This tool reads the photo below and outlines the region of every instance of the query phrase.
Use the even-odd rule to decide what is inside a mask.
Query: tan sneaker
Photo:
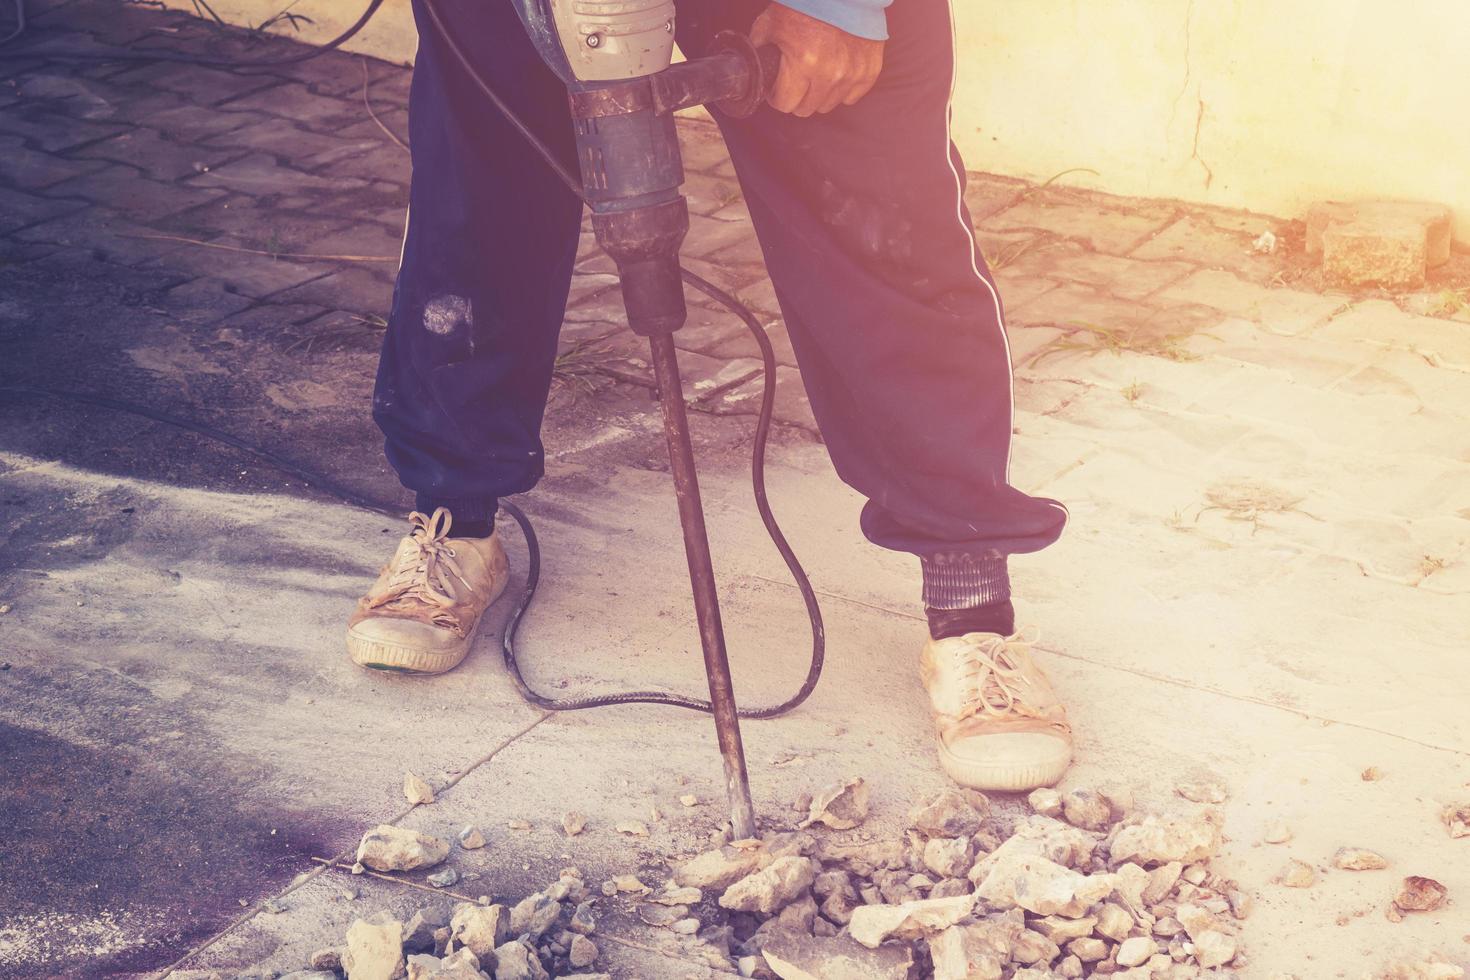
[[[960,785],[983,790],[1024,791],[1058,782],[1072,759],[1072,735],[1065,710],[1042,671],[1032,662],[1029,647],[1035,639],[987,633],[973,633],[926,643],[919,666],[937,718],[939,756],[944,771]]]
[[[452,517],[447,509],[438,507],[430,518],[414,511],[410,516],[412,527],[368,594],[361,599],[347,627],[347,647],[353,663],[372,669],[410,673],[442,673],[460,664],[468,652],[485,611],[504,590],[509,578],[508,561],[497,532],[486,538],[449,538]]]

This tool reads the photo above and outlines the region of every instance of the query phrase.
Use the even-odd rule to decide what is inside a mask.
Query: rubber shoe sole
[[[370,639],[356,635],[351,627],[347,630],[346,643],[351,661],[364,669],[386,672],[422,675],[442,674],[457,667],[467,656],[490,608],[502,596],[507,583],[502,583],[466,638],[459,644],[446,650],[430,651]]]
[[[1000,746],[984,760],[961,757],[953,752],[941,737],[936,740],[941,767],[948,776],[961,786],[984,791],[1023,792],[1058,783],[1072,762],[1072,748],[1061,740],[1040,735],[1034,737],[1054,744],[1054,748],[1044,752],[1029,751],[1024,753],[1024,758],[1016,758],[1020,753],[1006,751],[1005,746]]]

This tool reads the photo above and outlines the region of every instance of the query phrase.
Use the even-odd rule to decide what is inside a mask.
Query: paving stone
[[[325,254],[391,258],[389,263],[374,263],[381,270],[396,271],[402,244],[401,234],[380,224],[369,222],[363,222],[329,233],[312,235],[308,248],[301,249],[314,254]]]
[[[141,126],[154,130],[166,137],[180,143],[193,143],[220,136],[259,121],[265,117],[244,112],[226,113],[191,104],[185,104],[146,113],[136,123]]]
[[[744,323],[737,318],[733,318],[737,329],[724,340],[712,347],[706,352],[719,357],[747,357],[760,360],[759,346]],[[795,354],[784,322],[778,320],[768,323],[764,329],[772,344],[777,364],[795,367],[797,363]]]
[[[226,118],[239,118],[243,124],[226,132],[211,135],[206,139],[209,146],[231,149],[242,153],[246,152],[267,153],[282,159],[299,169],[309,169],[307,163],[312,157],[355,143],[333,134],[322,134],[303,129],[286,119],[263,115],[251,121],[249,114],[221,114]]]
[[[1038,229],[1083,242],[1096,251],[1119,255],[1128,254],[1169,224],[1172,214],[1125,211],[1055,194],[1039,192],[985,220],[982,224],[986,229]]]
[[[741,199],[741,190],[737,181],[729,177],[722,177],[709,174],[689,173],[681,189],[687,200],[690,214],[711,215]]]
[[[729,154],[717,127],[712,124],[681,120],[678,130],[681,152],[686,173],[716,170],[729,161]]]
[[[200,325],[216,324],[251,306],[254,302],[251,298],[227,290],[222,282],[213,279],[202,277],[164,291],[160,296],[159,307],[185,323]]]
[[[1171,304],[1192,304],[1210,307],[1259,322],[1265,329],[1277,334],[1300,335],[1325,322],[1344,305],[1344,297],[1280,288],[1269,288],[1242,279],[1227,271],[1206,269],[1198,271],[1155,296],[1157,302]]]
[[[723,265],[737,265],[760,270],[761,275],[765,273],[765,259],[759,241],[752,228],[751,233],[736,243],[715,251],[706,257],[709,261]]]
[[[717,260],[713,261],[690,255],[681,257],[683,267],[721,289],[733,294],[765,278],[764,266],[752,266]],[[691,302],[700,302],[709,305],[719,305],[717,301],[690,286],[685,286]]]
[[[1427,239],[1425,229],[1417,223],[1398,219],[1364,218],[1353,222],[1330,225],[1322,235],[1323,272],[1328,281],[1354,286],[1377,286],[1394,289],[1416,289],[1424,284],[1427,267]]]
[[[260,255],[228,252],[193,246],[189,246],[144,264],[140,268],[166,270],[190,277],[207,276],[229,286],[238,293],[256,299],[263,299],[331,273],[335,267],[328,263],[306,263]],[[308,298],[296,297],[281,302],[313,302]],[[333,307],[334,303],[322,302],[317,305]]]
[[[317,95],[295,88],[288,99],[283,99],[268,90],[247,95],[220,103],[217,108],[224,112],[255,112],[287,118],[304,128],[326,133],[331,133],[358,121],[366,114],[360,101]]]
[[[1470,372],[1470,332],[1462,323],[1431,317],[1417,316],[1404,312],[1388,301],[1373,300],[1357,304],[1316,331],[1314,335],[1332,339],[1358,341],[1384,348],[1411,351],[1426,359],[1432,365]]]
[[[1114,296],[1126,299],[1141,299],[1188,275],[1195,267],[1189,263],[1170,261],[1147,261],[1094,252],[1072,244],[1062,243],[1055,246],[1031,249],[1018,257],[1007,269],[1013,269],[1013,276],[1032,276],[1077,282],[1103,289]]]
[[[977,223],[983,222],[1012,206],[1032,186],[1023,180],[985,173],[971,173],[966,175],[964,199],[973,221]]]
[[[564,322],[559,335],[563,351],[573,346],[584,344],[593,344],[618,332],[627,330],[626,326],[600,321],[579,321],[577,322]]]
[[[19,136],[0,136],[0,185],[27,190],[40,190],[70,178],[94,172],[106,165],[95,161],[72,160],[52,154],[28,148]]]
[[[136,223],[110,209],[99,207],[82,207],[62,217],[37,224],[13,234],[19,240],[88,249],[108,262],[132,266],[187,248],[183,243],[158,239],[160,232],[148,226]]]
[[[1217,311],[1198,306],[1153,307],[1122,299],[1086,286],[1066,284],[1027,303],[1010,315],[1008,321],[1024,326],[1048,326],[1078,331],[1078,340],[1088,340],[1089,333],[1103,346],[1121,346],[1160,351],[1167,351],[1192,334],[1205,330],[1224,319]],[[1108,336],[1098,341],[1096,336],[1100,330]]]
[[[769,278],[764,277],[737,293],[736,298],[749,307],[759,316],[767,318],[780,318],[781,313],[773,284]]]
[[[1033,360],[1043,351],[1050,348],[1053,343],[1066,336],[1067,331],[1052,327],[1022,325],[1010,321],[1007,325],[1008,342],[1014,372],[1019,373],[1028,370]]]
[[[313,175],[279,164],[274,156],[262,153],[253,153],[205,173],[197,175],[188,181],[189,186],[220,188],[256,196],[351,191],[367,187],[369,183],[361,178]]]
[[[1010,313],[1056,288],[1061,284],[1054,280],[1020,274],[1007,267],[993,273],[1000,294],[1007,323],[1011,320]]]
[[[333,311],[310,304],[292,304],[258,303],[230,316],[216,324],[216,328],[238,330],[242,336],[248,337],[280,333],[292,327],[310,323]]]
[[[285,303],[310,303],[348,312],[383,315],[390,309],[393,284],[391,275],[361,267],[338,268],[326,276],[307,282],[274,296],[275,301]]]
[[[1199,215],[1190,214],[1181,217],[1143,244],[1129,253],[1134,258],[1148,260],[1176,260],[1187,261],[1201,267],[1229,269],[1253,282],[1264,283],[1271,281],[1280,268],[1280,259],[1255,252],[1253,248],[1254,236],[1247,232],[1237,232],[1220,228]]]
[[[83,209],[87,206],[85,202],[42,197],[0,186],[0,234],[7,234],[30,225]]]
[[[780,366],[777,370],[777,383],[774,416],[777,420],[816,432],[817,426],[800,376],[795,368]],[[737,415],[753,415],[758,413],[761,404],[762,382],[761,377],[756,377],[741,385],[709,399],[701,405],[716,414]]]
[[[118,116],[119,104],[116,94],[104,84],[55,69],[42,68],[20,74],[12,82],[16,102],[44,101],[46,109],[74,118],[105,121]]]
[[[49,111],[44,107],[28,104],[24,104],[0,114],[0,133],[23,138],[33,145],[48,152],[56,152],[77,147],[116,135],[126,127],[120,125],[80,120]]]
[[[1220,361],[1222,370],[1228,370],[1228,362],[1252,364],[1279,374],[1284,381],[1316,387],[1332,387],[1361,371],[1376,353],[1354,343],[1315,338],[1309,341],[1294,337],[1286,337],[1261,328],[1257,322],[1241,318],[1230,318],[1210,328],[1209,333],[1190,338],[1181,344],[1185,351]]]
[[[46,195],[59,198],[78,198],[108,207],[136,221],[153,222],[223,197],[223,192],[214,189],[189,187],[147,179],[135,168],[119,164],[112,164],[103,170],[59,183],[47,189]]]
[[[623,325],[627,324],[626,312],[620,290],[614,289],[602,289],[568,306],[564,317],[567,322],[597,321]]]
[[[237,155],[237,151],[205,148],[192,143],[181,143],[166,139],[154,130],[140,127],[75,151],[74,156],[88,160],[100,160],[124,163],[140,169],[149,179],[166,182],[204,172]]]
[[[271,98],[265,93],[281,84],[280,80],[268,75],[236,72],[174,62],[159,62],[144,65],[122,72],[109,78],[109,84],[149,90],[161,89],[175,93],[198,105],[213,107],[225,101],[260,93],[263,97]],[[282,96],[276,94],[275,101],[279,104]],[[291,101],[295,101],[296,93],[291,93]]]
[[[373,140],[355,140],[304,161],[303,166],[322,176],[335,177],[354,177],[369,180],[384,180],[406,185],[410,177],[410,157],[403,149],[381,139]]]
[[[703,258],[743,239],[752,233],[750,225],[735,221],[727,221],[695,214],[690,215],[690,228],[685,238],[682,251],[685,255],[695,258]]]

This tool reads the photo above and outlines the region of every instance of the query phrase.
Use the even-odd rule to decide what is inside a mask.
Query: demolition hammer
[[[589,207],[596,240],[617,265],[630,328],[649,340],[710,694],[709,705],[687,702],[681,706],[705,708],[713,715],[722,756],[734,840],[756,836],[755,819],[673,336],[687,319],[679,249],[689,227],[688,209],[680,190],[684,176],[674,117],[676,110],[712,103],[728,116],[749,116],[764,100],[775,80],[780,55],[774,47],[758,51],[744,34],[722,32],[708,56],[672,65],[675,8],[673,0],[515,0],[517,11],[538,53],[568,88],[581,176],[580,194]],[[480,85],[553,165],[548,151],[484,84]],[[471,67],[429,2],[425,6],[453,52]],[[506,660],[518,677],[509,643]]]

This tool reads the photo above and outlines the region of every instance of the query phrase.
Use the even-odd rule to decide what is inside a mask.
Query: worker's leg
[[[543,453],[539,434],[577,245],[581,204],[474,84],[416,0],[414,6],[420,39],[411,92],[409,124],[413,166],[408,228],[374,399],[374,416],[385,434],[387,457],[424,512],[446,505],[462,530],[493,516],[498,496],[528,490],[543,474]],[[435,6],[484,79],[575,169],[575,157],[565,89],[537,57],[510,3],[474,0],[435,0]]]
[[[528,490],[544,471],[539,434],[577,245],[581,204],[476,86],[415,0],[420,41],[411,93],[409,122],[413,168],[408,229],[374,396],[374,416],[385,433],[387,456],[403,483],[418,495],[410,529],[348,622],[347,645],[352,660],[365,667],[408,673],[437,673],[453,668],[465,657],[484,613],[508,582],[508,561],[492,526],[498,496]],[[494,90],[566,160],[575,162],[565,89],[536,56],[511,4],[502,0],[433,0],[453,36]]]
[[[841,478],[868,497],[862,520],[865,533],[881,546],[916,553],[924,561],[926,605],[939,612],[993,605],[1009,618],[1005,555],[1040,550],[1059,537],[1067,512],[1055,501],[1028,496],[1008,484],[1012,421],[1011,370],[1000,298],[977,250],[962,194],[964,168],[948,137],[954,66],[950,13],[946,0],[900,0],[888,8],[889,35],[882,72],[874,89],[856,105],[803,119],[763,108],[748,120],[721,120],[822,434]],[[695,50],[718,27],[745,28],[764,2],[691,0],[680,7],[682,44]],[[999,622],[994,632],[1009,632],[1009,622]]]

